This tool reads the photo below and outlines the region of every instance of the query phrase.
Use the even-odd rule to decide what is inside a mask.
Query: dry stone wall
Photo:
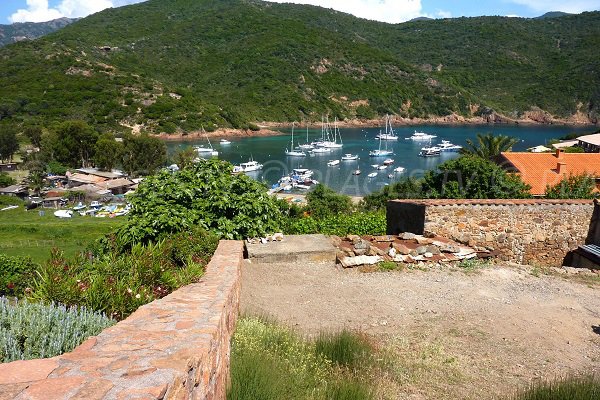
[[[145,399],[225,399],[229,370],[230,340],[233,333],[239,310],[240,276],[243,248],[242,242],[221,241],[200,282],[182,288],[164,298],[143,306],[125,320],[89,339],[70,353],[49,359],[12,362],[0,365],[0,399],[34,400],[67,399],[112,399],[116,400]]]
[[[473,246],[496,251],[502,260],[526,264],[549,266],[561,266],[567,253],[585,242],[593,210],[593,202],[586,200],[397,200],[388,202],[388,234],[396,234],[402,232],[410,232],[418,234],[431,233]]]

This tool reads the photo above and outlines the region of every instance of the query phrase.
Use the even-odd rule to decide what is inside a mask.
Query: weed
[[[581,377],[568,377],[552,381],[540,382],[531,384],[529,388],[511,397],[510,400],[583,400],[600,399],[600,381],[594,374]]]
[[[370,344],[366,341],[364,337],[359,336],[346,330],[334,334],[328,333],[321,333],[315,343],[315,349],[318,354],[330,360],[335,364],[341,366],[354,370],[367,359],[367,357],[372,351]]]
[[[459,268],[466,272],[473,272],[483,268],[489,267],[491,263],[475,258],[471,258],[473,259],[463,259],[458,265]]]
[[[391,261],[383,261],[377,264],[379,270],[382,271],[392,271],[398,269],[399,266],[398,263]]]

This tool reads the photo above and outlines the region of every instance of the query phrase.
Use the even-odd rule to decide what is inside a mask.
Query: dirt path
[[[592,325],[600,325],[600,288],[549,276],[533,276],[530,272],[513,268],[490,267],[468,275],[461,271],[435,270],[423,271],[411,270],[367,274],[352,270],[341,271],[328,264],[280,265],[246,263],[243,269],[242,312],[268,315],[309,334],[325,329],[336,330],[344,327],[361,331],[373,337],[392,359],[394,374],[381,380],[382,390],[388,398],[431,399],[493,398],[539,378],[552,378],[571,372],[600,372],[600,336],[593,332]]]

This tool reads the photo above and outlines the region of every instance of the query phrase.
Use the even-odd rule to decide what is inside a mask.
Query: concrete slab
[[[285,236],[282,242],[269,242],[265,244],[259,243],[253,244],[245,242],[249,260],[265,263],[298,262],[335,262],[336,256],[336,249],[325,235],[319,234],[313,235],[293,235]]]

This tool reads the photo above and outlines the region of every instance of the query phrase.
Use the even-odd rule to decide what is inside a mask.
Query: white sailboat
[[[205,145],[200,145],[194,146],[194,147],[196,151],[199,155],[204,155],[209,154],[213,156],[218,156],[218,151],[214,150],[214,149],[211,144],[207,134],[205,133],[203,127],[202,130],[204,133],[208,143],[208,147],[203,146]]]
[[[322,130],[322,137],[321,141],[317,142],[315,146],[331,149],[338,149],[343,147],[342,139],[341,138],[341,134],[337,125],[337,119],[335,119],[333,129],[333,133],[330,132],[330,126],[328,121],[324,123],[324,127]],[[339,137],[339,142],[337,141]]]
[[[385,129],[385,133],[381,133],[375,137],[377,138],[375,139],[388,140],[394,140],[394,141],[398,140],[398,136],[394,133],[391,122],[391,119],[389,115],[386,115]]]
[[[293,139],[294,135],[294,123],[292,126],[291,141],[291,143],[290,150],[286,149],[285,152],[286,156],[297,157],[306,157],[306,153],[302,151],[294,150],[294,143]]]
[[[393,151],[387,149],[387,141],[385,141],[385,149],[381,150],[381,144],[382,140],[380,136],[379,141],[379,147],[377,150],[373,150],[369,152],[369,156],[372,157],[380,157],[393,155]]]
[[[306,143],[301,145],[299,145],[299,148],[303,150],[311,150],[315,148],[315,146],[311,143],[309,141],[308,129],[309,131],[308,124],[307,123],[306,130]]]

